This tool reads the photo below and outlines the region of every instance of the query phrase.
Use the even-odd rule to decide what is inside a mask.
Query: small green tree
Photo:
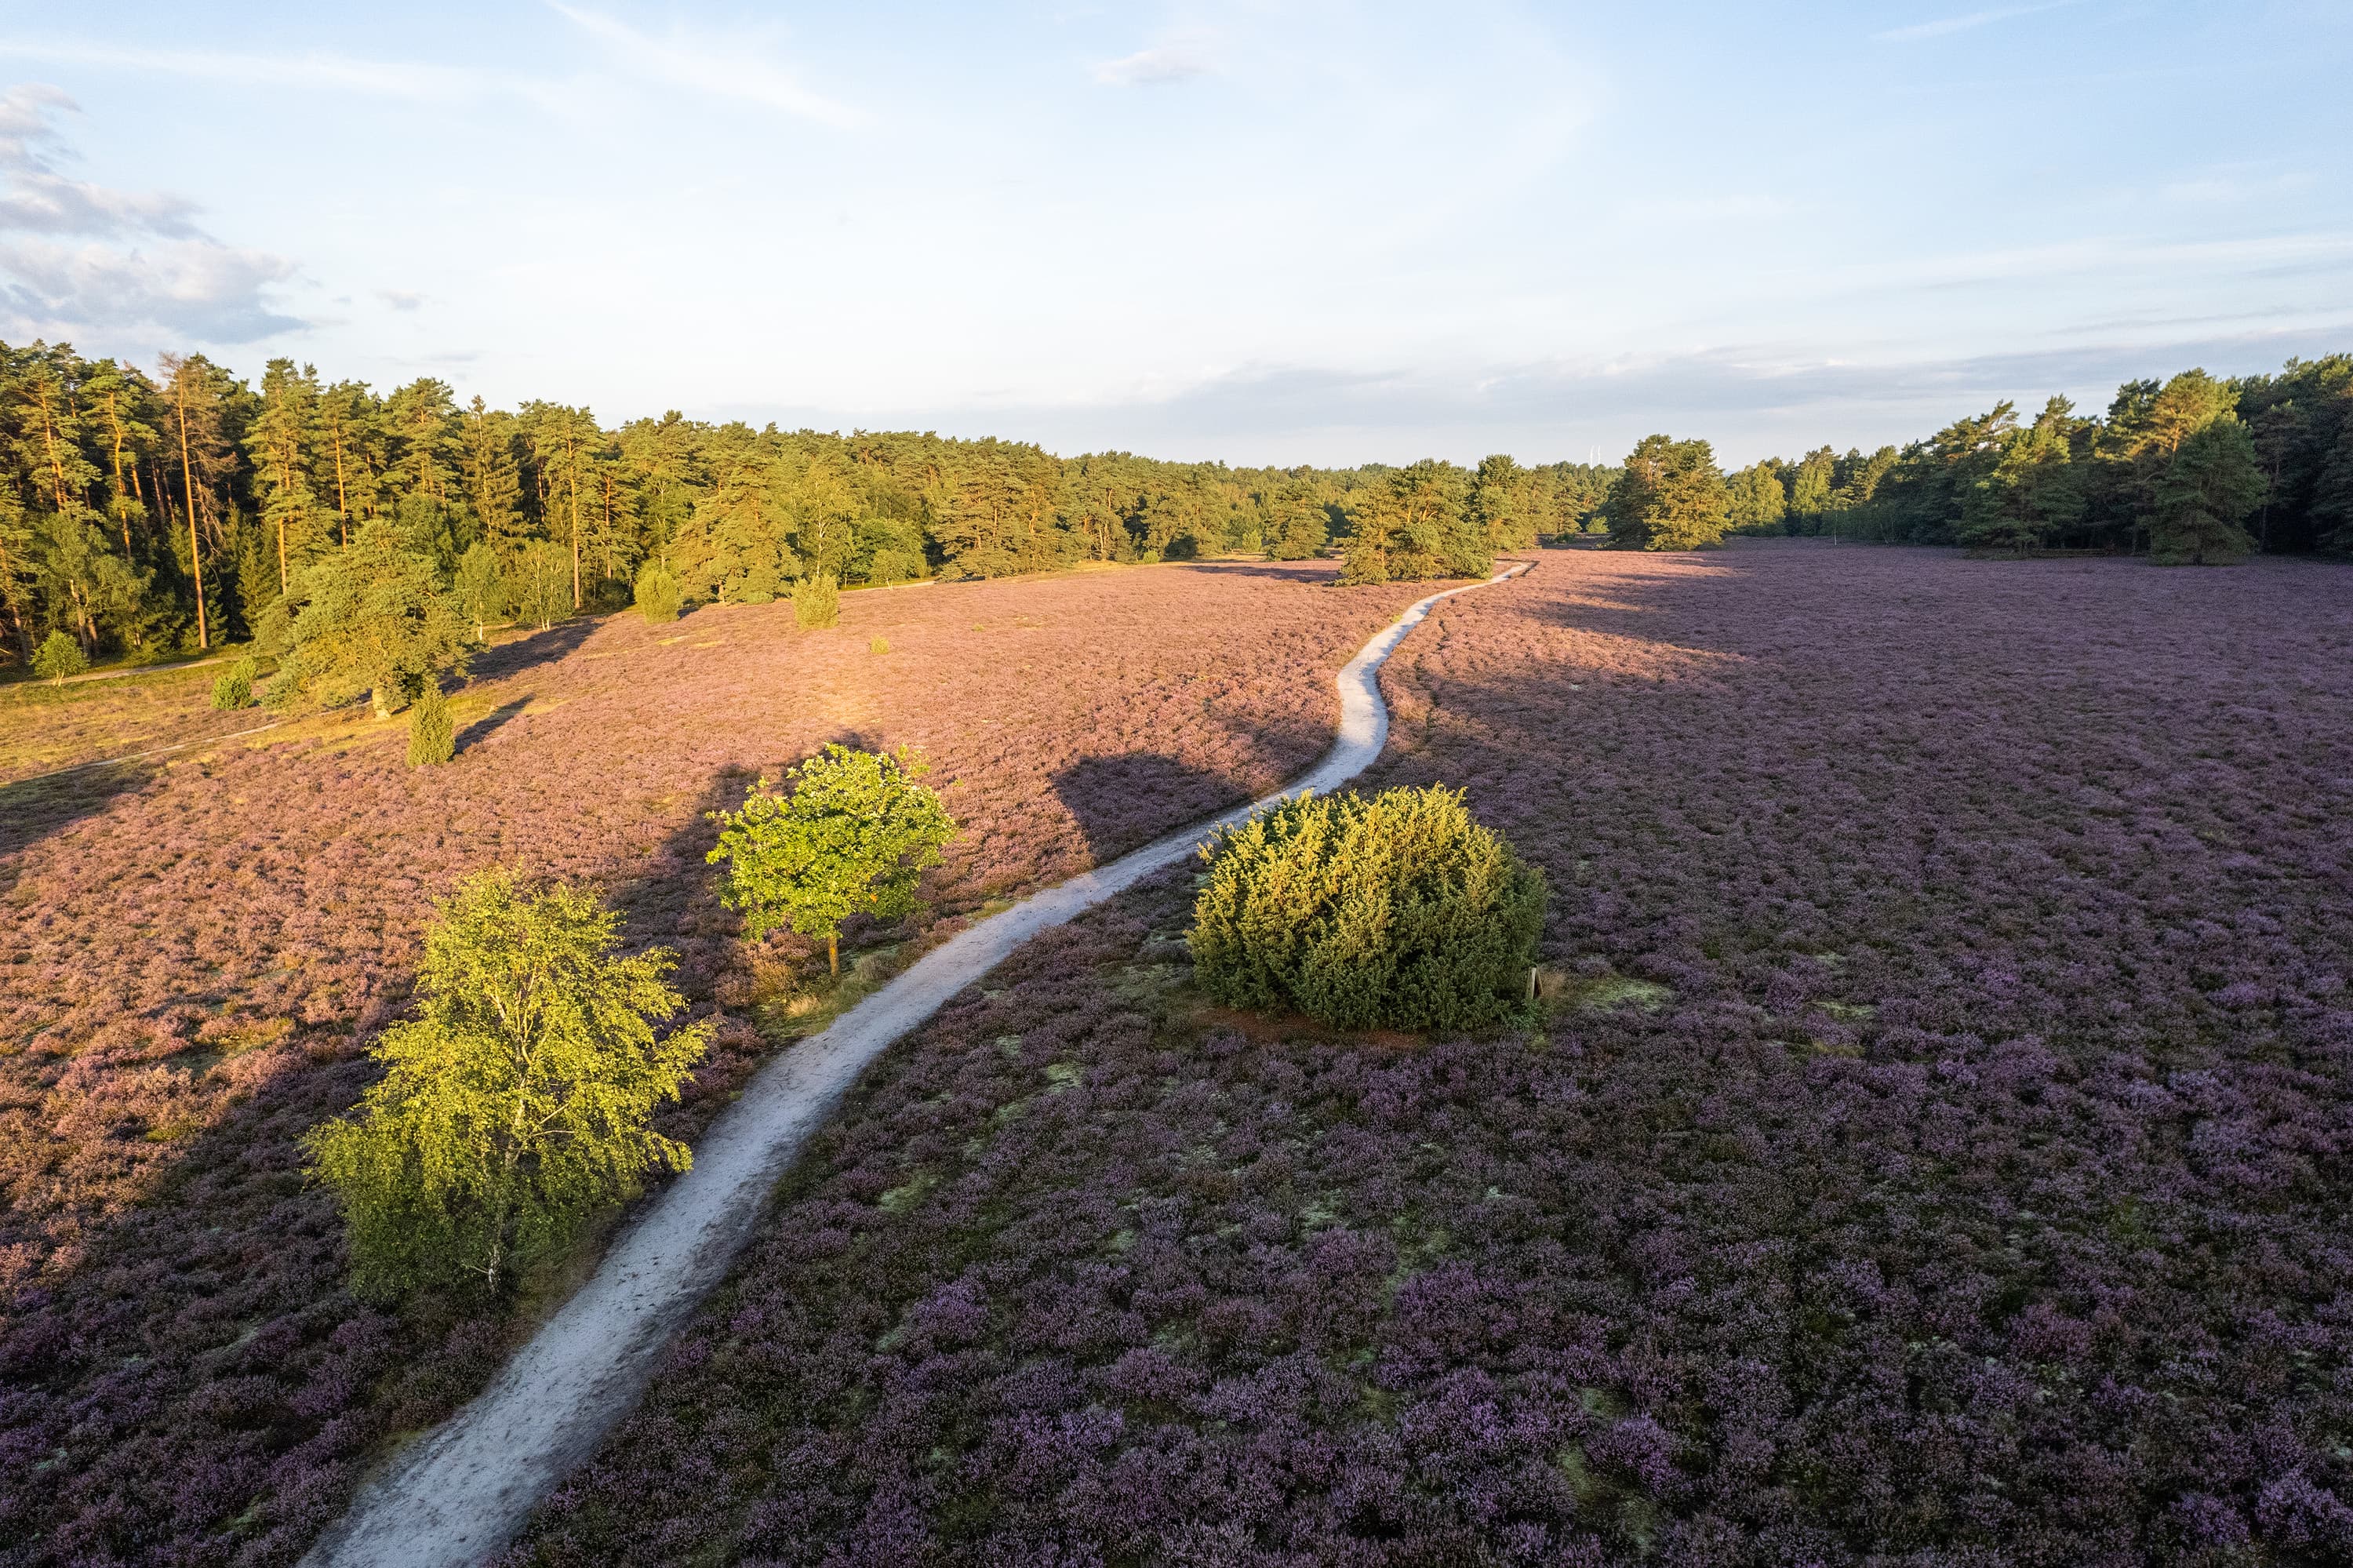
[[[461,615],[471,623],[473,641],[478,644],[485,642],[488,625],[504,612],[505,587],[501,577],[497,556],[488,545],[478,541],[469,546],[459,561],[454,575],[453,593]]]
[[[792,599],[797,624],[805,629],[823,629],[837,626],[839,619],[839,590],[834,579],[827,574],[815,574],[797,580],[792,590]]]
[[[362,524],[351,545],[322,556],[296,575],[291,590],[265,611],[259,640],[281,652],[280,669],[267,696],[272,707],[334,706],[367,694],[378,718],[387,717],[433,671],[463,666],[464,622],[454,600],[439,589],[431,563],[402,548],[394,524],[379,517]]]
[[[634,604],[648,623],[660,624],[676,621],[680,613],[682,595],[680,581],[660,560],[653,559],[646,562],[636,577],[634,588]]]
[[[1730,496],[1708,442],[1699,440],[1675,440],[1662,434],[1645,437],[1629,456],[1624,470],[1610,487],[1606,503],[1613,546],[1658,551],[1686,551],[1719,546],[1729,524]]]
[[[676,1097],[707,1046],[702,1022],[657,1037],[653,1025],[675,1015],[684,1000],[664,981],[674,959],[664,948],[624,958],[614,954],[620,917],[566,885],[534,893],[512,873],[497,867],[461,881],[427,934],[418,978],[419,1016],[386,1030],[371,1053],[385,1070],[353,1117],[322,1123],[304,1137],[311,1173],[334,1189],[346,1213],[354,1292],[385,1300],[428,1285],[474,1283],[494,1294],[516,1269],[566,1245],[587,1216],[627,1195],[646,1171],[687,1169],[689,1150],[650,1129],[652,1110]]]
[[[517,617],[543,630],[570,614],[574,608],[570,558],[562,548],[545,540],[532,540],[522,548],[508,584],[508,598]]]
[[[1351,505],[1353,531],[1346,543],[1339,582],[1345,585],[1455,577],[1482,577],[1493,569],[1492,551],[1469,514],[1470,478],[1459,466],[1437,460],[1424,460],[1389,472],[1385,480],[1358,492]]]
[[[1292,1008],[1335,1026],[1457,1030],[1495,1022],[1517,1004],[1540,933],[1546,895],[1543,876],[1469,814],[1461,791],[1434,787],[1364,795],[1299,796],[1219,835],[1201,854],[1210,864],[1188,939],[1199,982],[1217,1000],[1244,1008]]]
[[[411,767],[438,766],[454,758],[455,742],[454,722],[450,708],[437,678],[428,674],[410,712],[407,761]]]
[[[723,829],[707,861],[728,863],[721,884],[722,903],[744,914],[746,934],[755,939],[786,924],[803,936],[826,939],[830,970],[838,975],[839,924],[853,913],[894,921],[914,911],[921,871],[940,863],[940,849],[954,837],[956,827],[935,793],[917,781],[929,768],[909,749],[878,755],[828,743],[824,753],[790,770],[791,794],[774,794],[765,776],[751,786],[740,812],[710,814]]]
[[[2242,561],[2255,544],[2241,524],[2263,500],[2267,485],[2251,432],[2233,414],[2225,413],[2185,438],[2156,483],[2156,506],[2150,532],[2151,560],[2161,565],[2226,565]]]
[[[59,684],[66,677],[81,673],[88,669],[88,660],[79,641],[64,630],[52,630],[37,651],[32,664],[35,674]]]
[[[232,710],[247,707],[252,703],[254,683],[258,674],[258,666],[249,655],[234,661],[229,671],[216,678],[211,688],[211,704],[215,709]]]

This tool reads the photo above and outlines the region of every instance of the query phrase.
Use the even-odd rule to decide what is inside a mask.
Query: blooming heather
[[[0,819],[0,1563],[285,1563],[341,1509],[374,1443],[436,1421],[496,1368],[510,1330],[495,1320],[397,1321],[352,1300],[331,1196],[301,1181],[301,1133],[352,1107],[370,1078],[365,1044],[405,1007],[430,896],[491,862],[601,889],[627,915],[629,943],[680,949],[679,987],[712,1029],[711,1054],[657,1130],[690,1142],[758,1055],[738,923],[712,895],[704,811],[828,740],[924,748],[947,806],[967,828],[925,888],[944,924],[1280,782],[1328,746],[1336,706],[1332,673],[1413,590],[1331,588],[1329,568],[1157,568],[843,596],[840,630],[796,631],[789,605],[702,611],[659,627],[634,614],[560,628],[479,657],[474,683],[453,694],[458,755],[448,767],[406,768],[404,726],[351,716],[183,753],[146,770],[101,769]],[[212,722],[204,670],[172,683],[195,734]],[[780,934],[775,960],[807,957]],[[865,652],[886,630],[890,658]]]
[[[1546,874],[1556,891],[1545,948],[1567,982],[1545,1029],[1483,1040],[1357,1041],[1208,1011],[1183,984],[1188,879],[1177,872],[1036,943],[886,1056],[803,1160],[752,1250],[674,1347],[645,1404],[545,1506],[512,1564],[612,1562],[1870,1564],[2322,1564],[2353,1552],[2353,596],[2342,568],[2262,560],[2235,574],[2168,574],[2128,560],[1984,564],[1922,551],[1742,543],[1709,558],[1551,554],[1527,580],[1448,603],[1388,667],[1398,745],[1366,786],[1449,782]]]

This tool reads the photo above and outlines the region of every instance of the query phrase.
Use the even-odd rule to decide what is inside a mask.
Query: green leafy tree
[[[1278,560],[1307,560],[1320,556],[1330,540],[1330,517],[1324,496],[1312,482],[1294,479],[1286,481],[1268,497],[1264,546],[1269,557]]]
[[[496,554],[491,545],[478,540],[460,556],[454,574],[452,593],[461,616],[472,625],[473,641],[478,644],[485,641],[488,625],[505,611],[506,587]]]
[[[519,1268],[565,1247],[589,1215],[626,1197],[648,1171],[688,1169],[688,1149],[651,1130],[652,1111],[677,1096],[707,1046],[705,1023],[655,1033],[685,1003],[664,980],[675,960],[666,949],[616,955],[620,917],[567,885],[535,893],[509,870],[492,869],[461,881],[427,936],[417,980],[419,1016],[389,1028],[371,1053],[385,1070],[353,1117],[322,1123],[305,1137],[312,1174],[335,1190],[347,1218],[355,1292],[382,1300],[424,1287],[472,1281],[491,1295]]]
[[[1541,928],[1546,895],[1543,876],[1469,814],[1461,791],[1434,787],[1362,795],[1299,796],[1223,833],[1201,852],[1209,867],[1188,939],[1199,981],[1216,999],[1241,1008],[1292,1008],[1338,1027],[1455,1030],[1496,1022],[1520,999]]]
[[[1776,534],[1781,532],[1787,509],[1786,493],[1778,461],[1767,459],[1740,471],[1728,482],[1727,523],[1731,528],[1749,533]]]
[[[437,678],[428,673],[410,711],[407,760],[411,768],[436,766],[452,761],[455,749],[455,729],[450,707]]]
[[[1613,546],[1657,551],[1706,549],[1720,544],[1728,525],[1729,494],[1708,442],[1697,440],[1675,440],[1666,435],[1651,435],[1639,442],[1609,492],[1606,506],[1610,522]]]
[[[827,575],[819,574],[800,578],[793,586],[792,599],[797,624],[805,629],[821,629],[835,626],[839,620],[839,590],[834,579]]]
[[[296,577],[293,591],[275,605],[262,632],[264,645],[280,652],[281,664],[267,698],[273,707],[335,706],[367,694],[379,718],[386,717],[437,670],[462,667],[466,624],[452,596],[440,592],[431,563],[402,549],[395,524],[380,516],[362,524],[350,548],[326,554]]]
[[[840,923],[855,913],[891,922],[914,912],[921,871],[940,863],[940,849],[955,835],[955,826],[934,792],[917,781],[928,767],[910,750],[878,755],[828,743],[823,753],[790,770],[791,793],[773,793],[765,776],[751,787],[740,812],[710,814],[723,828],[708,862],[728,864],[721,884],[722,903],[744,914],[746,935],[755,939],[786,925],[803,936],[826,939],[831,972],[838,973]]]
[[[681,611],[681,591],[679,580],[660,560],[653,559],[647,562],[640,570],[635,582],[634,603],[647,622],[658,624],[676,621]]]
[[[569,614],[574,603],[571,591],[571,568],[565,549],[548,541],[533,539],[524,545],[507,584],[507,598],[516,617],[543,630]]]
[[[81,673],[88,669],[88,660],[78,640],[61,629],[50,630],[35,655],[32,667],[36,674],[55,683],[61,683],[66,677]]]
[[[2225,413],[2185,438],[2158,481],[2150,535],[2151,559],[2163,565],[2218,565],[2237,563],[2253,551],[2253,542],[2241,524],[2261,502],[2266,484],[2252,434],[2235,416]]]

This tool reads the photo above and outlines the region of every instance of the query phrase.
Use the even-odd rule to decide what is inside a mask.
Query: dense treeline
[[[501,410],[427,377],[385,393],[273,359],[256,387],[199,355],[164,357],[156,373],[37,343],[0,351],[0,647],[16,666],[59,631],[90,656],[208,648],[290,624],[306,602],[303,574],[369,535],[425,564],[470,623],[510,617],[534,621],[627,603],[639,569],[657,562],[691,602],[766,602],[806,577],[851,584],[1012,575],[1087,561],[1148,561],[1243,550],[1295,560],[1357,538],[1349,570],[1361,579],[1483,568],[1488,554],[1579,526],[1599,506],[1612,471],[1569,463],[1526,469],[1498,456],[1472,470],[1429,462],[1400,470],[1236,469],[1105,453],[1062,460],[1029,443],[908,433],[832,434],[690,421],[675,412],[607,429],[586,408],[536,401]]]
[[[2054,548],[2147,553],[2168,561],[2228,561],[2255,550],[2353,552],[2353,355],[2290,360],[2279,374],[2224,379],[2193,368],[2162,382],[2140,379],[2122,386],[2102,418],[2082,417],[2061,397],[2026,420],[2010,402],[1953,423],[1924,441],[1840,455],[1826,445],[1792,462],[1770,458],[1728,475],[1721,489],[1723,524],[1736,530],[2022,551]]]

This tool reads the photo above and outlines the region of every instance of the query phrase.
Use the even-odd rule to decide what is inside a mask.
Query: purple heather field
[[[300,1134],[352,1105],[374,1074],[364,1047],[403,1008],[429,901],[463,874],[498,861],[595,885],[628,914],[627,942],[673,946],[694,1012],[722,1015],[713,1050],[661,1129],[691,1141],[793,1020],[777,1005],[820,948],[783,934],[749,948],[712,893],[704,812],[831,739],[923,747],[964,832],[927,885],[941,936],[986,902],[1057,881],[1169,829],[1278,786],[1329,744],[1335,670],[1420,588],[1333,588],[1329,566],[1132,569],[844,596],[839,629],[798,631],[789,604],[699,610],[671,626],[628,615],[561,625],[482,654],[454,701],[460,751],[448,768],[407,768],[403,723],[332,715],[138,765],[0,783],[0,1564],[287,1564],[333,1519],[386,1441],[439,1420],[493,1372],[520,1326],[566,1282],[544,1280],[515,1317],[385,1314],[349,1297],[334,1203],[301,1174]],[[130,681],[79,687],[0,713],[0,752],[30,724],[72,719],[46,744],[110,755],[267,721],[207,706],[208,683],[184,673],[157,693]],[[848,947],[871,948],[894,934],[860,929]]]
[[[1186,987],[1187,874],[1174,873],[1032,946],[886,1056],[804,1159],[735,1274],[676,1344],[647,1403],[543,1510],[509,1563],[1235,1564],[2315,1565],[2353,1559],[2353,572],[2288,559],[2175,573],[2121,559],[2019,563],[1800,542],[1664,558],[1550,551],[1530,578],[1450,602],[1389,667],[1396,745],[1367,784],[1452,783],[1552,879],[1546,955],[1564,979],[1545,1019],[1477,1039],[1355,1038],[1205,1008]]]

